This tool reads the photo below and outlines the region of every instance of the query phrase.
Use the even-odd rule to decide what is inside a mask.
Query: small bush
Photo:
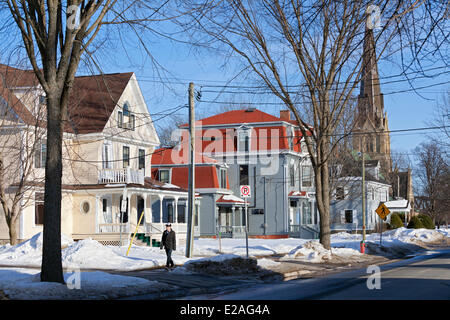
[[[427,215],[423,214],[419,214],[418,216],[422,223],[424,227],[424,228],[429,229],[434,229],[435,227],[433,222],[431,218]]]
[[[395,229],[403,227],[403,224],[401,219],[397,213],[393,213],[390,220],[389,227],[391,229]]]
[[[401,212],[402,213],[397,213],[397,214],[401,220],[404,225],[405,221],[405,213]]]
[[[415,216],[413,217],[412,217],[407,227],[408,228],[413,229],[417,229],[424,228],[424,227],[419,217]]]

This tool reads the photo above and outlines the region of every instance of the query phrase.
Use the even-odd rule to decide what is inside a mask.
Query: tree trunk
[[[330,217],[329,194],[329,180],[328,165],[329,164],[325,163],[315,170],[316,190],[316,197],[317,203],[320,219],[320,242],[324,247],[324,248],[329,250],[331,248],[330,231]]]
[[[62,166],[62,114],[58,97],[48,96],[47,113],[47,154],[45,176],[44,216],[43,241],[42,263],[41,274],[41,281],[46,282],[53,282],[64,283],[62,266],[61,245],[61,206]]]
[[[10,244],[13,246],[17,244],[18,244],[17,225],[17,220],[13,218],[10,222],[9,225],[9,232]]]

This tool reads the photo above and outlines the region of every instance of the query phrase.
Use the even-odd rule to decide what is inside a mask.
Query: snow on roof
[[[232,195],[223,195],[216,201],[219,202],[230,202],[239,203],[243,203],[246,202],[242,199],[236,196]]]
[[[394,200],[385,202],[384,204],[390,209],[400,208],[404,209],[409,210],[411,209],[409,201],[405,199],[397,199],[399,200]]]
[[[179,186],[168,183],[166,183],[161,187],[166,188],[174,188],[178,189],[180,188]]]

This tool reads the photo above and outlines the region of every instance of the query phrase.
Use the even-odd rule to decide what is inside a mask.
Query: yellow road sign
[[[384,220],[387,216],[388,214],[389,216],[390,211],[384,203],[380,203],[380,204],[376,210],[375,210],[378,215]]]

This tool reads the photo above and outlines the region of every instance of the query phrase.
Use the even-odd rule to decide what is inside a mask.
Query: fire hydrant
[[[363,255],[365,252],[365,243],[366,242],[362,241],[360,243],[360,251]]]

